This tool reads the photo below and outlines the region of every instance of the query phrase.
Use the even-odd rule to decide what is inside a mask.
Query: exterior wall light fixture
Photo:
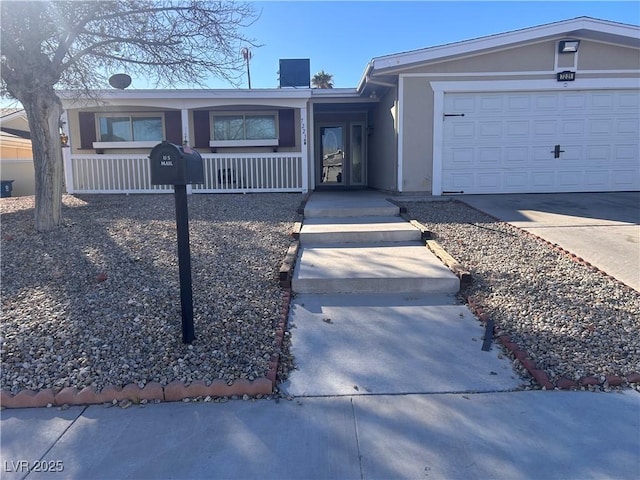
[[[577,52],[579,47],[580,41],[578,40],[563,40],[559,42],[559,53],[573,53]]]

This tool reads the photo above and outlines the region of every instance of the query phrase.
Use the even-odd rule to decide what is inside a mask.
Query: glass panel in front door
[[[344,128],[341,126],[327,126],[320,128],[321,142],[322,166],[321,182],[324,184],[342,184],[344,180]]]
[[[363,137],[364,133],[364,124],[351,124],[350,151],[350,185],[363,185],[365,182],[365,171],[364,173],[365,163],[364,158],[365,158]]]

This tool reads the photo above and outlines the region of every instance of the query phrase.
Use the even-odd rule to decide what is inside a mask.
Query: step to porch
[[[399,215],[399,208],[386,200],[383,195],[377,192],[339,192],[331,193],[319,192],[314,194],[309,202],[304,208],[304,219],[327,217],[339,218],[352,217],[383,216],[395,216]]]
[[[304,223],[300,232],[300,241],[305,244],[384,242],[396,242],[419,241],[421,237],[421,232],[411,224],[396,216],[381,216],[377,217],[344,217],[338,218],[320,217],[305,219]]]
[[[416,242],[395,243],[306,245],[303,243],[292,280],[292,289],[297,293],[368,293],[372,294],[397,293],[455,294],[459,289],[459,279],[451,272],[424,246]]]

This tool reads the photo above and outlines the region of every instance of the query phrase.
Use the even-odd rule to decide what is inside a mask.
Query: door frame
[[[349,190],[364,189],[368,187],[367,175],[368,161],[368,151],[367,120],[366,116],[358,115],[353,112],[342,112],[333,114],[331,119],[314,120],[314,149],[313,153],[314,163],[314,172],[316,180],[314,188],[320,190]],[[321,183],[323,166],[321,128],[330,126],[338,126],[343,127],[343,145],[346,156],[343,168],[343,182],[339,184],[335,183]],[[361,152],[363,163],[363,168],[362,172],[363,182],[354,185],[351,181],[352,175],[351,166],[352,156],[353,132],[352,127],[355,125],[360,125],[362,129],[362,141]]]

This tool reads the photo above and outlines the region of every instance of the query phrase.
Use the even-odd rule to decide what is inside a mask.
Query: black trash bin
[[[0,198],[11,197],[12,195],[12,185],[14,181],[15,180],[2,180],[1,182],[0,180],[1,186]]]

